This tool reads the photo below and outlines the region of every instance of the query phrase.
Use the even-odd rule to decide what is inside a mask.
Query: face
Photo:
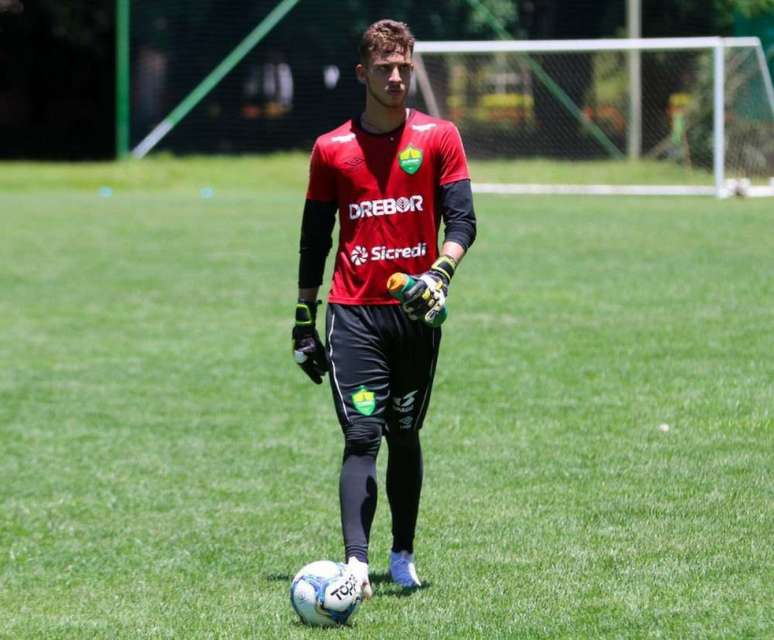
[[[410,85],[413,68],[410,52],[400,52],[382,53],[374,52],[367,66],[361,64],[357,66],[357,76],[366,85],[369,95],[384,107],[402,107],[406,99]]]

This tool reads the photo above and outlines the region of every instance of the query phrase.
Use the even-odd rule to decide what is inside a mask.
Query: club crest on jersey
[[[423,151],[410,144],[404,149],[398,152],[398,161],[399,165],[404,171],[410,175],[415,174],[421,166],[423,161]]]
[[[370,416],[375,410],[375,393],[368,390],[365,386],[361,386],[358,391],[352,394],[352,401],[357,411],[366,416]]]

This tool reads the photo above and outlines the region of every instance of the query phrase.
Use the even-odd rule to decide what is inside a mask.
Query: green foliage
[[[517,30],[519,11],[517,3],[506,0],[454,0],[454,2],[464,7],[470,12],[466,22],[467,30],[471,35],[471,39],[489,39],[501,32],[508,33],[514,38],[517,34]]]
[[[616,52],[608,52],[595,55],[592,64],[592,79],[589,86],[593,88],[593,94],[587,97],[583,104],[613,106],[618,107],[622,114],[626,109],[628,97],[628,76],[626,70],[621,64],[621,56]]]
[[[654,16],[650,23],[644,25],[645,31],[652,30],[659,21],[663,21],[670,29],[679,30],[681,25],[705,25],[706,34],[716,35],[725,35],[731,33],[736,12],[747,17],[767,15],[774,13],[774,0],[713,0],[709,3],[705,0],[680,0],[673,3],[667,2],[664,7],[664,17]],[[677,36],[679,33],[670,33]]]
[[[732,12],[737,11],[747,17],[752,17],[759,16],[774,12],[774,0],[722,0],[719,7],[726,12]]]
[[[770,354],[774,352],[774,281],[770,202],[699,199],[477,198],[479,239],[455,278],[434,393],[423,437],[427,468],[416,555],[426,587],[409,596],[390,585],[385,572],[390,542],[387,500],[381,500],[373,532],[372,563],[376,597],[358,612],[353,628],[323,634],[366,638],[765,638],[774,636],[771,454],[774,436]],[[321,631],[300,627],[288,603],[291,575],[308,560],[340,556],[337,478],[342,441],[327,387],[313,387],[291,361],[289,346],[305,156],[207,160],[165,158],[128,166],[0,165],[0,588],[0,636],[17,639],[321,638]],[[110,175],[118,187],[111,198],[99,198],[90,187]],[[211,200],[198,197],[204,179],[217,188]],[[13,193],[2,181],[15,173]]]

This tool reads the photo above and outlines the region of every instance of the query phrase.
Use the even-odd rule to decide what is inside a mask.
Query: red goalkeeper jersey
[[[438,256],[437,239],[441,216],[437,206],[439,186],[470,178],[459,132],[451,122],[431,117],[412,109],[402,127],[385,135],[366,132],[355,118],[317,139],[312,154],[307,200],[338,203],[340,231],[329,301],[342,304],[396,304],[385,288],[389,276],[396,272],[415,274],[425,272]]]

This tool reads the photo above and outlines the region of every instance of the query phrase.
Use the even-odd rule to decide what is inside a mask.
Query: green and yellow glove
[[[404,293],[402,307],[404,311],[413,320],[420,320],[433,325],[433,321],[445,306],[448,293],[448,287],[456,269],[457,263],[453,258],[447,255],[443,255],[434,262],[429,270],[414,277],[415,283],[413,287]]]
[[[315,326],[317,307],[321,302],[312,302],[299,300],[296,306],[295,315],[295,324],[292,330],[292,350],[294,360],[315,384],[322,384],[322,376],[329,370],[328,358]]]

